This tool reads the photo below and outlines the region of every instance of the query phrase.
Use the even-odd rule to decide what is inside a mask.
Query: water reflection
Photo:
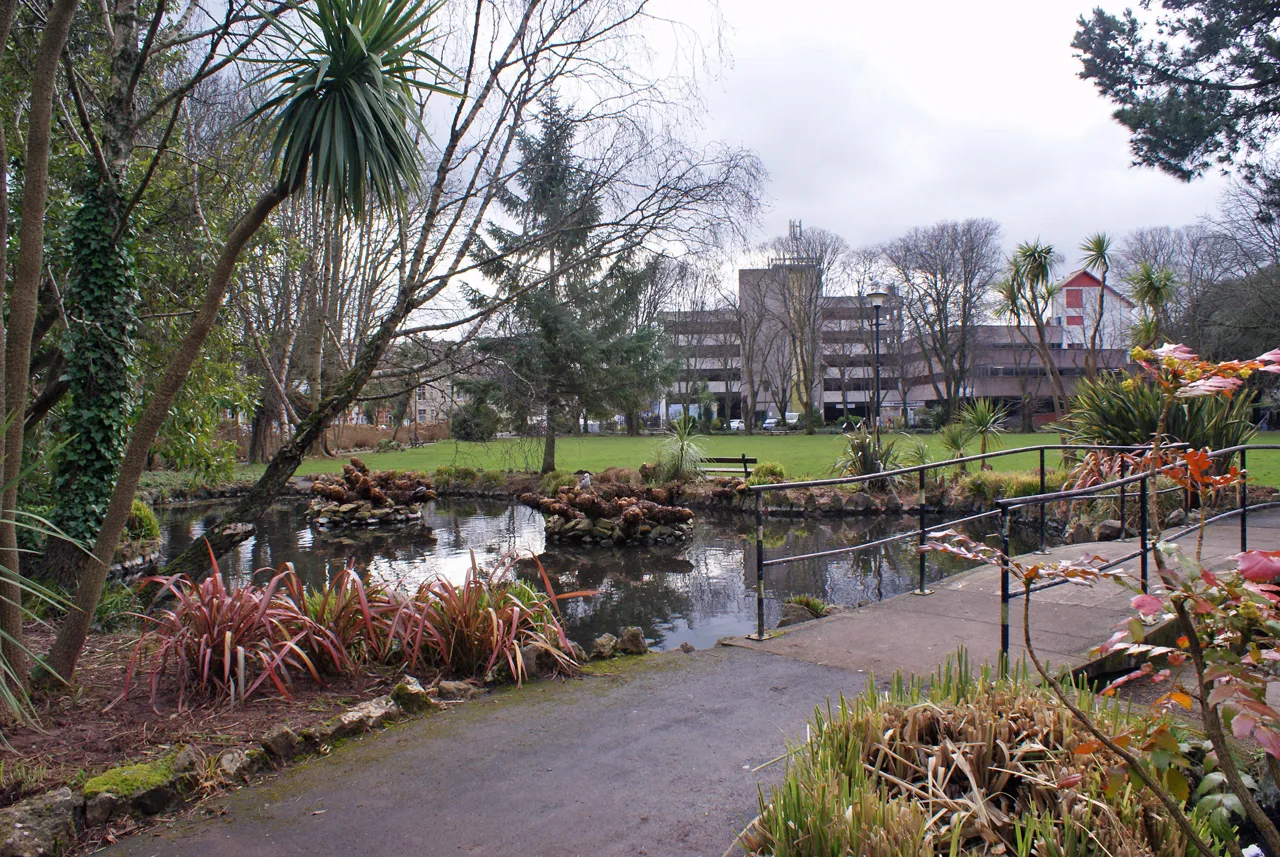
[[[748,633],[755,628],[755,549],[752,519],[741,515],[700,513],[694,537],[683,545],[617,549],[545,544],[542,515],[523,506],[484,502],[438,501],[427,515],[438,540],[433,543],[417,534],[362,530],[317,534],[306,525],[304,501],[275,505],[259,523],[257,536],[218,562],[225,574],[244,581],[257,569],[292,562],[305,581],[321,582],[350,561],[365,577],[409,588],[437,576],[461,581],[474,558],[483,567],[507,552],[522,555],[517,573],[541,587],[535,555],[559,592],[591,590],[596,594],[564,601],[565,626],[571,638],[587,645],[597,635],[636,624],[660,650],[688,641],[699,648],[712,645],[718,637]],[[775,625],[786,595],[812,594],[830,603],[849,604],[878,600],[908,591],[916,585],[919,566],[913,538],[854,554],[805,560],[766,569],[766,620]],[[812,553],[880,538],[915,527],[912,519],[772,519],[765,522],[766,556]],[[219,508],[170,509],[161,514],[166,556],[173,556],[217,520]],[[954,558],[928,555],[925,581],[934,581],[960,567]]]

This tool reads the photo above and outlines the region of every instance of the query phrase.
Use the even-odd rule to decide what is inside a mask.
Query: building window
[[[1081,309],[1083,306],[1082,290],[1078,289],[1067,289],[1065,292],[1066,307],[1070,309]]]

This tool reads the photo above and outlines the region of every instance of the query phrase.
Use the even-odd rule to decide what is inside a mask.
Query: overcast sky
[[[1103,229],[1118,236],[1135,227],[1188,224],[1212,209],[1224,182],[1216,175],[1186,185],[1153,170],[1131,167],[1126,132],[1110,116],[1112,108],[1077,73],[1080,67],[1070,48],[1076,18],[1097,0],[721,0],[732,64],[704,88],[709,104],[706,135],[755,149],[769,172],[770,209],[764,214],[764,235],[784,234],[789,218],[835,230],[854,246],[888,239],[915,225],[972,217],[992,217],[1004,225],[1006,245],[1038,237],[1055,245],[1073,264],[1078,244],[1088,234]],[[1108,9],[1123,10],[1125,0],[1102,0]]]

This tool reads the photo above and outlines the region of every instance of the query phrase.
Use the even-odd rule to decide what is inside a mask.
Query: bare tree
[[[843,238],[825,229],[817,228],[805,230],[797,222],[788,236],[775,239],[766,245],[770,271],[779,281],[780,321],[785,332],[790,355],[789,362],[795,373],[794,387],[803,415],[805,433],[812,434],[815,429],[815,412],[821,409],[825,373],[821,345],[824,313],[828,304],[828,290],[840,290],[847,283],[850,248]]]
[[[465,71],[460,87],[466,97],[443,122],[449,130],[439,135],[431,186],[411,208],[418,212],[412,225],[400,223],[404,255],[380,314],[372,320],[353,360],[289,441],[275,454],[258,483],[206,537],[218,555],[249,536],[254,522],[280,492],[322,430],[352,405],[393,341],[412,336],[435,336],[458,330],[464,342],[479,334],[486,320],[525,292],[568,274],[562,266],[530,268],[517,291],[488,291],[481,272],[497,259],[474,259],[475,238],[494,202],[514,176],[514,146],[543,94],[575,81],[597,97],[594,103],[578,100],[579,139],[591,142],[586,171],[597,185],[602,215],[576,264],[599,264],[645,246],[692,249],[723,244],[726,232],[748,227],[756,209],[761,168],[752,154],[720,145],[694,149],[654,118],[680,110],[670,89],[653,80],[642,63],[634,63],[647,6],[644,0],[510,0],[496,4],[481,3],[469,11],[453,6],[455,32],[471,34],[461,53],[445,56],[449,66]],[[469,286],[472,301],[442,318],[429,310],[446,298],[449,287]],[[208,563],[202,546],[175,559],[168,571],[192,570]],[[525,246],[507,249],[513,258],[547,237],[538,236]]]
[[[991,299],[992,286],[1000,269],[1000,226],[991,219],[972,219],[961,222],[943,221],[931,227],[916,228],[881,248],[896,280],[904,317],[911,337],[919,346],[933,389],[950,419],[963,395],[977,341],[977,331]]]

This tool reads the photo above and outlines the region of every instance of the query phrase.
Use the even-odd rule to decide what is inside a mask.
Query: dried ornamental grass
[[[739,840],[748,853],[776,857],[967,855],[1112,855],[1130,857],[1180,857],[1194,851],[1155,797],[1125,781],[1107,781],[1106,771],[1115,761],[1071,721],[1071,714],[1027,680],[1025,673],[1000,681],[971,676],[962,660],[959,668],[942,670],[928,686],[896,677],[888,694],[869,693],[816,712],[808,741],[791,752],[784,782],[761,800],[761,814]],[[1078,691],[1102,722],[1122,728],[1123,716],[1113,703],[1097,708],[1085,690]],[[1205,819],[1195,817],[1202,836],[1214,842]]]

